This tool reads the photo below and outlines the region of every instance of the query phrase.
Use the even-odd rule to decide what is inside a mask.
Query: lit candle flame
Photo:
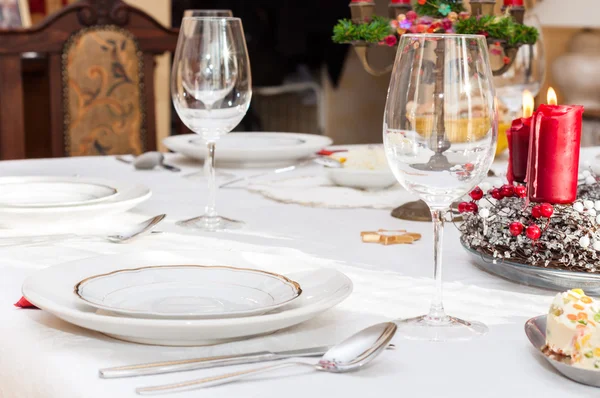
[[[534,107],[534,98],[531,92],[527,90],[524,90],[523,95],[523,117],[530,117],[533,115]]]
[[[547,104],[550,105],[557,105],[558,101],[557,100],[557,96],[555,90],[551,87],[549,87],[547,93]]]

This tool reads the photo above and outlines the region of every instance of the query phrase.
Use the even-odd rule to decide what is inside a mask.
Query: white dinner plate
[[[331,308],[345,299],[352,292],[352,281],[341,272],[323,266],[331,266],[331,261],[308,256],[298,257],[262,253],[203,250],[199,251],[149,251],[94,257],[54,266],[38,271],[25,280],[22,289],[23,295],[36,306],[70,323],[123,340],[147,344],[185,346],[216,344],[269,333],[304,322]],[[199,264],[222,265],[259,269],[282,274],[299,283],[303,291],[300,297],[288,304],[264,315],[234,318],[216,319],[153,319],[126,317],[94,308],[82,302],[72,291],[77,282],[95,274],[112,272],[119,269],[134,268],[149,264],[160,265],[188,265]]]
[[[85,223],[94,218],[109,216],[127,211],[151,197],[151,190],[145,186],[93,178],[69,177],[63,177],[64,181],[83,182],[87,184],[108,186],[113,188],[119,193],[101,201],[72,205],[37,207],[24,207],[0,206],[0,227],[16,227],[42,225],[48,223],[65,223],[80,222]],[[37,179],[41,177],[18,177],[22,179],[30,178]],[[1,181],[13,177],[0,178]]]
[[[232,167],[269,167],[292,164],[301,159],[309,157],[332,143],[331,139],[322,135],[276,132],[235,132],[224,136],[217,142],[216,151],[216,163],[221,166]],[[194,159],[204,160],[206,153],[206,144],[197,134],[188,134],[168,137],[162,141],[166,147],[175,152]]]
[[[107,274],[96,275],[84,279],[75,286],[75,294],[91,306],[121,314],[132,316],[156,318],[194,318],[199,319],[239,317],[263,314],[291,302],[300,296],[301,288],[297,283],[281,275],[265,271],[224,266],[177,265],[175,266],[154,266],[114,271]]]
[[[67,177],[25,177],[16,176],[0,178],[0,207],[52,207],[82,205],[100,202],[108,199],[118,194],[117,189],[108,185],[87,181],[81,178]]]

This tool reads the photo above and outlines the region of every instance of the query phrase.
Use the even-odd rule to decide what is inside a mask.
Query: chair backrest
[[[25,141],[21,55],[26,52],[45,53],[48,59],[51,148],[52,156],[66,156],[130,153],[156,149],[156,128],[154,102],[154,55],[175,50],[178,30],[166,28],[144,12],[128,5],[121,0],[79,0],[30,29],[0,31],[0,159],[16,159],[25,157]]]

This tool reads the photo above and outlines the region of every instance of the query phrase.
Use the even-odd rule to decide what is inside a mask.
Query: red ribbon
[[[18,302],[13,305],[16,307],[21,308],[38,309],[38,308],[29,302],[25,297],[21,297],[21,298]]]

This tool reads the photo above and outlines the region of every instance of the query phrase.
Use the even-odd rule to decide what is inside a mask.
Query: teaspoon
[[[180,392],[215,386],[228,383],[253,375],[292,366],[307,366],[317,370],[332,373],[343,373],[358,370],[376,357],[385,349],[397,330],[396,324],[392,322],[385,322],[368,327],[329,349],[317,364],[311,364],[304,362],[290,362],[213,376],[195,380],[156,386],[137,388],[136,392],[141,395],[147,395]]]

